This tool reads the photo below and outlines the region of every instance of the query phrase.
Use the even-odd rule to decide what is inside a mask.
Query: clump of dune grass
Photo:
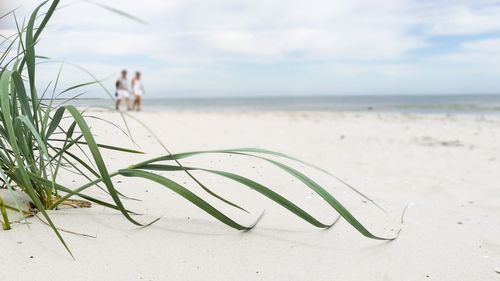
[[[245,211],[242,207],[225,199],[212,191],[193,175],[193,170],[212,174],[229,179],[240,185],[250,188],[285,208],[308,223],[319,228],[327,228],[334,224],[321,222],[300,207],[268,187],[241,175],[225,171],[199,167],[183,166],[179,160],[202,154],[233,154],[270,163],[302,183],[318,195],[361,234],[371,239],[388,240],[394,239],[376,236],[368,230],[327,190],[302,172],[280,161],[280,159],[291,160],[327,172],[315,166],[283,154],[263,149],[247,148],[171,153],[165,146],[166,154],[110,172],[102,156],[103,150],[112,150],[124,153],[142,153],[135,150],[103,144],[96,141],[81,111],[72,105],[54,105],[54,97],[41,99],[36,87],[37,61],[40,57],[36,54],[36,46],[46,25],[59,4],[58,0],[44,2],[34,10],[26,24],[20,24],[14,16],[18,32],[10,36],[2,36],[0,64],[0,188],[7,189],[15,202],[12,206],[5,203],[4,198],[0,198],[1,221],[4,229],[8,230],[11,226],[6,209],[17,211],[25,218],[35,213],[40,213],[70,254],[70,250],[46,210],[55,210],[63,204],[84,204],[89,202],[118,211],[130,222],[138,226],[149,225],[137,221],[135,213],[127,209],[123,203],[125,198],[113,184],[112,178],[118,176],[141,178],[173,191],[224,224],[238,230],[249,230],[256,225],[243,225],[225,215],[223,210],[216,208],[181,184],[173,180],[170,175],[175,172],[184,172],[206,191],[207,196],[212,196],[232,207]],[[67,169],[86,178],[87,182],[80,186],[70,186],[61,184],[60,173],[61,168]],[[109,201],[104,201],[85,194],[86,189],[98,185],[102,185],[109,196]],[[31,206],[25,206],[16,200],[14,195],[15,191],[24,193],[29,199]],[[76,148],[83,152],[93,163],[71,151]],[[66,92],[86,86],[90,83],[82,83],[64,90]],[[4,21],[12,12],[1,17]],[[349,186],[365,198],[363,194]]]

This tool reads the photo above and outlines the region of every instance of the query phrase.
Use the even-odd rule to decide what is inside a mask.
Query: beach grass
[[[259,220],[259,215],[253,224],[244,225],[227,216],[223,210],[216,208],[181,184],[171,178],[172,173],[179,172],[185,173],[205,191],[207,196],[212,196],[223,202],[230,208],[235,208],[248,213],[239,203],[232,202],[215,193],[193,175],[194,171],[209,173],[229,179],[240,185],[250,188],[285,208],[308,223],[319,228],[329,228],[340,218],[344,219],[360,233],[370,239],[391,240],[395,237],[381,237],[373,234],[340,202],[322,186],[299,170],[283,163],[281,159],[290,160],[327,172],[315,166],[278,152],[255,148],[247,148],[171,153],[163,143],[158,142],[165,150],[165,154],[142,162],[126,166],[115,171],[109,171],[103,157],[103,151],[108,150],[141,155],[141,151],[101,143],[96,140],[81,110],[71,105],[54,105],[59,73],[54,85],[51,98],[47,98],[48,88],[42,93],[37,92],[37,60],[44,58],[36,53],[36,47],[47,24],[58,7],[59,0],[44,1],[34,10],[26,24],[18,22],[13,11],[1,16],[1,20],[14,19],[18,33],[3,37],[1,45],[3,51],[0,61],[0,188],[5,189],[15,204],[10,205],[0,196],[1,219],[4,230],[12,228],[6,209],[17,211],[25,219],[39,212],[68,252],[72,254],[60,231],[53,222],[48,212],[70,202],[89,202],[118,211],[135,226],[146,226],[158,221],[142,222],[137,219],[137,214],[127,208],[124,203],[128,199],[114,185],[112,179],[118,176],[140,178],[172,191],[189,201],[216,219],[232,228],[243,231],[252,229]],[[306,211],[270,188],[242,175],[203,167],[183,166],[179,160],[200,154],[234,154],[270,163],[297,180],[317,194],[337,212],[329,222],[321,222]],[[64,168],[82,176],[87,182],[79,186],[69,186],[61,184],[60,171]],[[101,184],[109,196],[107,202],[85,193],[86,189]],[[14,192],[23,192],[29,199],[31,206],[26,206],[14,198]],[[95,82],[78,84],[62,91],[66,93],[100,82],[96,78]],[[352,190],[374,203],[362,193],[345,183]],[[73,153],[74,148],[81,151],[84,156]]]

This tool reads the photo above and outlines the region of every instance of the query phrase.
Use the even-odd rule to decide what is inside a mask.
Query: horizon
[[[55,62],[41,65],[39,76],[43,86],[54,80],[61,61],[78,64],[88,69],[100,79],[110,78],[104,82],[108,90],[113,91],[114,79],[123,67],[130,71],[141,70],[147,92],[146,98],[186,98],[284,96],[339,96],[477,94],[500,94],[499,68],[500,58],[500,4],[489,1],[434,1],[392,0],[381,5],[376,1],[312,1],[273,2],[259,1],[246,3],[221,0],[209,3],[194,1],[152,1],[146,5],[131,1],[107,0],[98,3],[120,9],[148,22],[143,24],[112,13],[89,2],[75,2],[61,1],[64,7],[56,12],[52,23],[38,45],[39,54],[49,56]],[[0,8],[1,12],[22,5],[16,12],[20,21],[39,1],[7,0]],[[74,82],[88,82],[90,77],[69,65],[64,65],[61,88]],[[0,21],[0,32],[7,35],[14,30],[13,19],[9,17]],[[102,97],[104,91],[91,86],[87,98]],[[78,17],[88,13],[93,17]]]
[[[290,99],[315,98],[381,98],[406,98],[404,97],[412,98],[416,97],[421,98],[430,97],[441,98],[476,97],[496,97],[500,98],[500,93],[436,93],[434,94],[343,94],[321,95],[263,95],[241,96],[214,95],[206,96],[184,96],[176,95],[162,96],[156,95],[148,98],[148,100],[154,100],[173,99],[177,100],[202,99],[285,99],[292,98]],[[109,97],[98,96],[100,97],[83,97],[73,98],[76,100],[109,100]],[[41,98],[41,100],[67,100],[68,98]]]

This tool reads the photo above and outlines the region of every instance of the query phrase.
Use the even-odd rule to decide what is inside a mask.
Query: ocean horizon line
[[[143,103],[146,110],[193,110],[197,111],[204,110],[218,110],[229,111],[233,110],[250,111],[309,111],[346,112],[350,111],[359,112],[376,112],[453,114],[500,114],[500,95],[487,94],[465,95],[380,95],[358,96],[314,96],[246,97],[206,97],[200,98],[186,97],[176,98],[172,97],[158,98],[144,98]],[[100,107],[112,104],[112,98],[80,98],[71,100],[60,99],[60,101],[82,107],[95,106]]]
[[[436,97],[483,97],[500,97],[500,93],[440,93],[438,94],[339,94],[323,95],[319,94],[315,95],[239,95],[234,96],[228,95],[197,96],[189,96],[175,95],[162,97],[155,95],[151,96],[145,95],[144,98],[152,100],[184,99],[188,100],[193,99],[286,99],[290,98],[294,99],[327,98],[374,98],[378,97],[382,98],[411,97],[415,98]],[[77,100],[108,100],[112,99],[109,96],[105,97],[84,97],[74,98],[70,97],[54,98],[42,98],[39,100],[66,100],[70,99]]]

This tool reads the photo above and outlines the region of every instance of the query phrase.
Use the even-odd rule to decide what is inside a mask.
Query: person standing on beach
[[[121,75],[121,76],[116,82],[116,92],[115,97],[116,95],[115,109],[119,111],[120,104],[122,99],[124,99],[127,110],[131,110],[129,96],[130,95],[130,91],[128,87],[127,72],[126,70],[122,70]]]
[[[142,110],[141,109],[141,99],[145,92],[144,89],[141,79],[141,74],[138,70],[135,74],[135,76],[132,80],[131,84],[132,92],[134,96],[134,101],[132,107],[134,109],[138,111]]]

